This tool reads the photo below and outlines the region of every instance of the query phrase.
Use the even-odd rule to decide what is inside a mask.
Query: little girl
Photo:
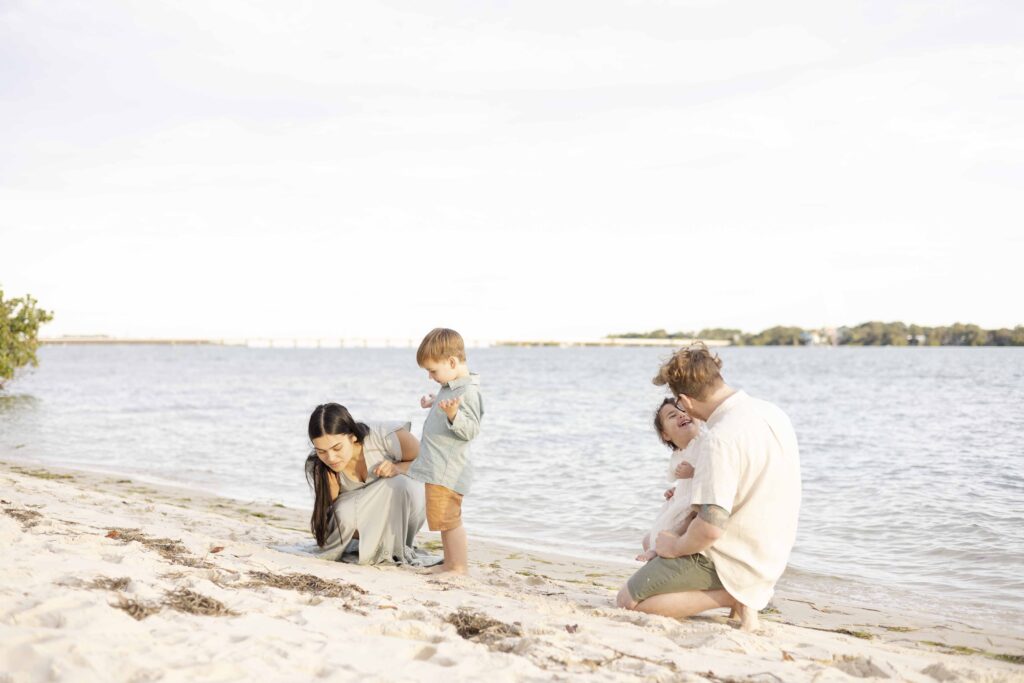
[[[691,491],[691,482],[694,472],[693,466],[695,457],[694,445],[700,433],[698,423],[685,412],[676,408],[673,399],[667,397],[654,415],[654,426],[661,441],[673,451],[668,470],[668,481],[676,484],[665,492],[666,501],[655,520],[650,530],[642,539],[643,552],[637,556],[636,560],[645,562],[656,557],[654,544],[660,531],[671,531],[678,534],[683,533],[692,518],[690,505]]]

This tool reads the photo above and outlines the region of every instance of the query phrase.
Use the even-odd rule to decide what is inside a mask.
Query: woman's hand
[[[661,557],[671,559],[680,556],[676,549],[679,537],[667,531],[661,531],[656,540],[656,553]]]
[[[375,471],[377,476],[381,478],[391,478],[401,473],[393,462],[385,460],[378,465]]]
[[[670,500],[673,498],[675,490],[674,487],[670,487],[664,492],[664,496],[665,500]]]
[[[683,460],[675,469],[675,476],[680,479],[692,479],[695,471],[693,465]]]
[[[457,397],[452,399],[443,400],[438,403],[438,405],[446,414],[450,422],[454,420],[457,414],[460,401],[460,398]]]
[[[420,402],[421,408],[426,409],[430,408],[433,404],[435,398],[435,394],[428,394],[420,397]]]

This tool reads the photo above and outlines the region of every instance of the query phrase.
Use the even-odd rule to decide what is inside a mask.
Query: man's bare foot
[[[745,632],[753,632],[758,630],[759,626],[759,620],[757,610],[752,609],[738,602],[735,609],[740,620],[740,629]]]
[[[652,550],[648,550],[636,556],[635,560],[643,562],[646,562],[652,559],[657,555],[656,551]]]

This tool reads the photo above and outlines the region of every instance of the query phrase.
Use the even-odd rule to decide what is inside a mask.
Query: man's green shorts
[[[699,590],[713,590],[723,588],[712,561],[704,555],[696,554],[677,558],[668,559],[658,556],[649,561],[627,581],[628,590],[633,600],[640,602],[654,595]]]

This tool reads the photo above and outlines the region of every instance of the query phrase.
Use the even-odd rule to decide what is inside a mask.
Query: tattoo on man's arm
[[[725,529],[731,515],[725,509],[719,506],[711,504],[701,504],[698,511],[697,516],[704,521],[720,529]]]

